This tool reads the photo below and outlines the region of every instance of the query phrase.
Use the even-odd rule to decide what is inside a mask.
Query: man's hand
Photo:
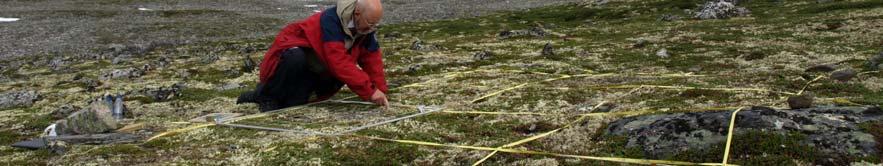
[[[385,110],[388,109],[389,105],[387,97],[383,92],[379,90],[375,90],[374,94],[372,95],[370,99],[371,101],[372,102],[378,105],[383,106]]]

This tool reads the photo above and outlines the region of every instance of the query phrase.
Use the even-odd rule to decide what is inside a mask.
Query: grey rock
[[[241,71],[244,72],[248,73],[254,71],[257,65],[256,64],[248,55],[244,55],[243,58],[243,66],[241,67]]]
[[[494,53],[488,50],[486,50],[477,52],[473,55],[473,59],[481,61],[482,60],[486,60],[491,59],[494,55]]]
[[[424,43],[422,40],[418,39],[417,39],[413,42],[412,42],[409,48],[409,49],[417,51],[427,51],[438,50],[440,47],[436,45],[428,44]]]
[[[528,29],[516,30],[507,30],[501,31],[498,35],[498,39],[506,39],[510,38],[519,37],[530,36],[540,38],[547,36],[549,34],[543,27],[537,26],[535,26]]]
[[[728,19],[728,18],[745,16],[751,13],[749,10],[743,7],[739,7],[735,5],[735,3],[722,0],[720,1],[713,1],[707,2],[697,11],[693,13],[693,17],[699,19],[705,20],[706,19]]]
[[[788,106],[792,109],[800,109],[809,108],[813,106],[814,97],[810,94],[804,94],[802,95],[792,96],[787,99]]]
[[[667,49],[663,48],[661,49],[656,52],[656,56],[657,56],[661,58],[667,58],[671,56],[668,52]]]
[[[739,112],[735,124],[735,134],[744,133],[748,131],[758,131],[782,134],[793,132],[804,133],[807,137],[803,142],[827,154],[836,154],[866,156],[878,154],[877,144],[870,133],[866,133],[858,124],[868,122],[877,122],[883,120],[883,111],[878,107],[862,106],[864,107],[821,107],[793,110],[779,110],[763,107],[753,107]],[[640,148],[653,159],[657,159],[692,149],[703,149],[725,141],[729,123],[732,111],[715,111],[711,112],[681,113],[648,115],[624,118],[610,123],[606,131],[608,135],[625,136],[627,140],[626,147],[635,147]]]
[[[96,79],[86,78],[80,78],[82,79],[78,79],[77,82],[84,86],[85,90],[89,92],[94,92],[98,86],[99,87],[101,85],[100,81],[94,80]]]
[[[868,69],[873,70],[878,70],[881,63],[883,63],[883,52],[882,52],[877,55],[873,57],[868,59],[868,61],[866,65]]]
[[[56,132],[60,135],[91,134],[106,133],[117,129],[119,125],[112,115],[113,103],[107,103],[104,101],[96,101],[91,103],[88,108],[78,111],[56,122]]]
[[[0,109],[15,107],[30,107],[34,102],[38,101],[42,98],[36,91],[28,90],[24,90],[20,91],[12,91],[4,92],[0,93]]]
[[[546,43],[541,53],[542,56],[553,56],[555,55],[554,48],[552,45],[553,44],[549,42],[547,43]]]
[[[417,64],[409,66],[406,72],[409,73],[414,73],[418,71],[422,68],[422,65],[420,64]]]
[[[153,88],[149,88],[143,89],[138,92],[139,93],[144,96],[151,98],[156,101],[168,101],[173,99],[176,97],[181,96],[181,93],[185,87],[181,84],[174,84],[174,85],[163,87]]]
[[[857,75],[857,72],[851,69],[845,69],[837,71],[831,73],[830,78],[843,82],[849,81]]]
[[[226,83],[217,88],[218,90],[223,91],[228,90],[237,89],[242,87],[242,85],[238,83]]]
[[[48,62],[49,68],[53,70],[54,71],[59,71],[69,69],[70,61],[69,59],[62,57],[57,57],[55,58],[54,58]]]
[[[668,22],[681,20],[682,18],[681,16],[669,14],[664,14],[658,18],[659,21],[663,21]]]
[[[52,111],[50,115],[54,118],[52,119],[62,119],[81,109],[82,108],[73,105],[67,104],[65,104]]]
[[[805,70],[805,72],[831,72],[835,70],[836,70],[836,66],[831,64],[821,64],[823,65],[818,65],[810,67]]]
[[[139,68],[128,68],[124,69],[114,69],[107,72],[106,72],[99,77],[100,80],[121,79],[130,79],[139,77],[143,75],[143,71]]]
[[[208,54],[210,55],[206,55],[201,58],[201,62],[205,64],[208,64],[213,63],[219,60],[220,59],[218,55],[216,54]]]
[[[256,46],[251,45],[247,45],[247,46],[240,48],[239,52],[241,53],[239,54],[248,54],[256,52],[258,50],[254,47]]]
[[[633,44],[633,48],[642,48],[646,46],[649,42],[648,41],[643,39],[640,39],[638,40]]]

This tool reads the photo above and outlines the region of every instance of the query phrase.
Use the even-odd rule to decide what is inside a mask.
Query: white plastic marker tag
[[[56,124],[51,124],[45,129],[44,130],[43,135],[46,136],[53,137],[57,136],[56,128]]]
[[[422,105],[418,105],[417,108],[419,111],[420,112],[422,113],[431,111],[435,111],[441,109],[440,107],[436,106],[430,106]]]
[[[20,20],[19,18],[8,18],[0,17],[0,22],[14,22]]]

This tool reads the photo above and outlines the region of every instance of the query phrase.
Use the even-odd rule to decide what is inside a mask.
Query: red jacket
[[[368,100],[373,93],[377,90],[387,93],[388,92],[381,55],[381,50],[373,32],[354,41],[351,51],[347,52],[344,42],[345,38],[350,38],[343,31],[340,19],[335,12],[337,7],[333,7],[298,22],[292,23],[283,28],[266,54],[260,66],[260,82],[265,83],[273,76],[283,50],[294,47],[312,48],[321,62],[326,66],[327,70],[323,75],[331,75],[338,79],[364,100]],[[318,94],[320,101],[332,97],[336,92],[329,94]]]

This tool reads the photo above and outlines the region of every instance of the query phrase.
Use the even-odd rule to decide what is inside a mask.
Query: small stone
[[[810,132],[814,132],[819,130],[819,127],[814,125],[802,125],[801,128],[805,131]]]
[[[641,39],[637,40],[633,45],[633,48],[641,48],[645,47],[648,43],[648,41],[643,39]]]
[[[75,106],[68,104],[66,104],[59,107],[55,110],[51,112],[51,117],[52,115],[53,119],[62,119],[77,111],[81,109],[80,107]]]
[[[836,70],[835,66],[830,64],[821,64],[823,65],[819,65],[813,66],[811,67],[806,69],[805,72],[831,72],[835,70]]]
[[[850,80],[856,76],[857,75],[856,71],[855,71],[851,69],[845,69],[837,71],[831,73],[830,78],[837,80],[841,82],[845,82]]]
[[[493,56],[494,55],[493,52],[486,50],[482,51],[481,51],[474,54],[473,57],[474,60],[484,60],[491,59]]]
[[[867,65],[868,69],[873,70],[878,70],[881,63],[883,63],[883,52],[882,52],[877,55],[869,59]]]
[[[77,82],[83,85],[87,92],[94,92],[98,86],[99,87],[101,85],[100,81],[94,80],[96,79],[86,78],[82,78],[81,80],[80,78]]]
[[[59,71],[69,69],[69,67],[68,67],[70,63],[68,59],[61,57],[56,57],[49,61],[49,63],[48,63],[50,68],[55,71]]]
[[[809,108],[813,106],[813,96],[809,94],[804,94],[802,95],[792,96],[787,99],[788,106],[792,109],[798,109]]]
[[[174,84],[174,85],[166,87],[151,88],[140,90],[140,93],[145,96],[149,97],[156,101],[168,101],[175,98],[176,97],[181,96],[181,92],[183,91],[184,87],[183,85],[179,84]]]
[[[412,42],[409,48],[412,50],[423,50],[425,47],[424,48],[423,43],[420,39],[416,39],[416,40]]]
[[[210,54],[206,56],[204,56],[202,57],[201,62],[205,64],[208,64],[213,63],[219,60],[220,59],[218,55],[214,54]]]
[[[256,64],[248,55],[244,55],[243,58],[243,66],[241,67],[241,71],[244,72],[248,73],[254,71],[255,67],[256,69]]]
[[[29,107],[35,102],[41,99],[41,96],[35,91],[11,91],[5,92],[0,93],[0,109],[15,107]]]
[[[413,65],[409,66],[406,72],[409,73],[415,73],[421,69],[422,67],[422,65],[418,64]]]
[[[242,85],[238,83],[234,83],[230,82],[232,83],[227,83],[217,88],[218,90],[223,91],[228,90],[237,89],[241,87],[242,87]]]
[[[668,22],[681,20],[682,19],[681,17],[677,15],[668,14],[664,14],[658,18],[659,21],[663,21]]]
[[[142,76],[145,73],[138,68],[127,68],[125,69],[114,69],[110,71],[105,73],[98,78],[101,80],[106,80],[124,78],[128,79],[135,78]]]
[[[750,11],[743,7],[739,7],[734,4],[736,3],[724,1],[709,1],[704,4],[698,11],[694,12],[694,18],[705,20],[706,19],[727,19],[733,17],[739,17],[749,15]]]
[[[667,50],[668,49],[663,48],[661,49],[656,52],[656,56],[660,57],[661,58],[666,58],[670,57],[670,55]]]
[[[553,45],[552,47],[552,43],[548,42],[544,47],[541,53],[542,56],[553,56],[555,55]]]

